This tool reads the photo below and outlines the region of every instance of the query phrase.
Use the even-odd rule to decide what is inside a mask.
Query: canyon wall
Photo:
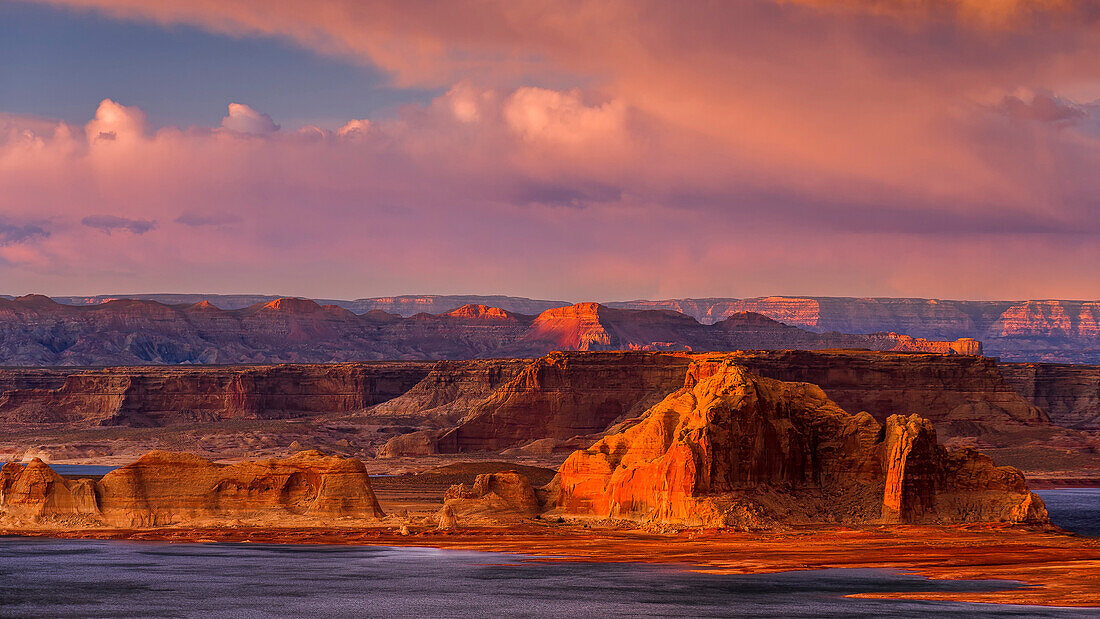
[[[266,366],[175,366],[32,370],[0,367],[0,424],[63,424],[74,427],[119,426],[142,427],[175,426],[232,419],[291,419],[343,412],[347,422],[425,430],[422,435],[399,437],[386,455],[461,452],[506,449],[545,439],[559,442],[606,431],[608,427],[636,415],[681,386],[683,372],[692,359],[714,356],[731,359],[765,378],[814,383],[850,414],[866,411],[882,423],[892,414],[917,414],[934,421],[943,439],[973,439],[983,446],[1004,446],[1043,438],[1059,427],[1094,430],[1100,413],[1100,371],[1097,367],[1004,363],[976,356],[839,350],[809,351],[757,351],[718,353],[620,351],[556,352],[534,360],[508,359],[427,362],[418,361]]]
[[[800,523],[876,523],[1047,522],[1043,501],[1028,491],[1024,478],[1016,469],[994,466],[989,458],[970,450],[951,453],[938,444],[932,424],[916,415],[889,417],[883,426],[868,414],[850,415],[830,400],[820,388],[809,384],[778,381],[755,376],[728,358],[695,359],[687,370],[684,386],[647,411],[637,423],[571,455],[559,469],[557,506],[563,513],[694,526],[724,526],[753,529]]]
[[[1001,363],[997,367],[1007,383],[1031,402],[1045,410],[1055,424],[1065,427],[1093,431],[1100,430],[1100,366],[1030,363],[1032,364]]]
[[[498,450],[542,439],[564,439],[601,432],[616,421],[637,415],[676,388],[689,361],[685,354],[636,354],[620,352],[598,352],[594,353],[553,353],[528,364],[510,381],[502,385],[482,401],[471,407],[461,422],[435,439],[435,448],[441,453]]]
[[[1012,435],[1030,428],[1048,427],[1051,421],[1046,412],[1004,379],[1000,369],[1003,364],[986,357],[861,352],[854,351],[746,351],[725,355],[759,375],[780,380],[812,383],[821,387],[830,398],[848,412],[867,411],[882,423],[892,414],[917,414],[931,420],[944,437],[977,437],[992,444],[1004,444]]]
[[[200,367],[144,367],[77,370],[67,375],[51,369],[48,383],[64,382],[56,388],[29,386],[44,384],[37,372],[0,369],[0,380],[21,386],[0,392],[0,423],[61,423],[82,425],[161,426],[228,419],[272,419],[309,416],[315,414],[359,410],[404,395],[432,371],[432,362],[378,362],[355,364]]]

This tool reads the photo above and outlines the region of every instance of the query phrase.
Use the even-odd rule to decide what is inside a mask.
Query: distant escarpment
[[[818,386],[760,378],[727,358],[698,359],[688,368],[684,386],[653,407],[634,425],[570,456],[559,470],[557,506],[564,513],[685,525],[757,529],[789,524],[885,522],[889,523],[1048,522],[1043,501],[1028,490],[1023,475],[1015,469],[995,466],[990,458],[969,449],[951,453],[938,443],[931,423],[916,415],[888,417],[884,426],[867,413],[851,415],[832,402]]]
[[[128,528],[162,526],[200,526],[228,523],[282,526],[340,520],[376,519],[383,516],[363,464],[357,460],[330,456],[309,450],[285,459],[273,459],[222,466],[188,453],[152,452],[127,466],[112,471],[98,480],[85,479],[66,480],[37,458],[27,465],[7,463],[0,470],[0,522],[10,525],[110,526]]]
[[[363,313],[378,310],[397,315],[407,317],[422,313],[439,314],[467,305],[483,305],[500,308],[506,311],[533,315],[552,308],[570,305],[565,301],[541,300],[500,295],[401,295],[397,296],[361,298],[351,300],[337,299],[314,299],[318,304],[338,306],[356,313]],[[101,304],[126,299],[153,301],[169,305],[191,305],[205,301],[227,310],[242,309],[258,304],[265,304],[283,297],[276,295],[179,294],[138,294],[130,295],[56,296],[52,299],[66,305],[84,306]]]
[[[271,419],[304,417],[317,414],[360,410],[405,394],[429,374],[434,364],[423,362],[375,362],[354,364],[314,365],[113,368],[74,370],[0,369],[0,383],[7,387],[0,394],[0,422],[28,424],[61,423],[85,426],[128,426],[151,427],[233,419]]]
[[[1014,361],[1100,364],[1100,301],[1044,300],[1012,301],[966,301],[912,298],[784,297],[758,297],[754,298],[717,298],[650,300],[608,303],[612,307],[628,309],[661,309],[681,312],[705,323],[715,323],[739,312],[755,312],[785,323],[817,332],[837,331],[847,333],[897,332],[937,340],[972,338],[983,343],[986,354]]]
[[[933,341],[891,333],[860,335],[812,332],[749,313],[732,315],[718,324],[704,325],[689,316],[662,310],[621,310],[589,302],[545,311],[535,317],[480,304],[467,305],[439,314],[420,313],[406,318],[375,309],[359,315],[336,305],[321,305],[304,299],[279,299],[234,310],[222,310],[205,301],[190,305],[167,305],[153,301],[119,300],[84,306],[61,305],[46,297],[32,295],[11,300],[0,298],[0,364],[9,366],[288,363],[321,363],[387,359],[406,360],[536,357],[555,350],[661,350],[814,349],[845,347],[952,354],[981,354],[978,341]]]
[[[911,298],[796,297],[775,296],[748,298],[699,298],[605,302],[606,309],[663,310],[684,314],[706,325],[718,323],[740,313],[751,312],[815,333],[835,332],[848,334],[899,333],[928,340],[950,342],[965,338],[983,342],[985,353],[1008,361],[1100,364],[1100,301],[1047,300],[1007,301],[970,301]],[[318,305],[376,316],[411,317],[418,314],[440,315],[466,305],[480,305],[529,316],[570,305],[565,301],[535,300],[517,297],[464,295],[411,295],[350,300],[317,300]],[[208,301],[222,309],[250,313],[250,309],[279,300],[275,296],[249,295],[155,295],[55,297],[62,303],[89,309],[120,303],[125,299],[140,299],[183,308]],[[317,359],[271,357],[265,350],[252,351],[254,362],[343,360],[339,358]],[[675,342],[651,337],[632,343],[657,349]],[[9,363],[47,363],[27,357]],[[227,356],[216,362],[232,362],[235,357]],[[851,346],[855,344],[835,344],[821,347]],[[146,356],[143,362],[154,362]],[[101,363],[123,363],[105,360]]]

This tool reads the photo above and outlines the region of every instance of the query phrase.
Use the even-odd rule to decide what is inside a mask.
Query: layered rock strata
[[[153,451],[130,465],[115,470],[95,481],[88,479],[66,480],[38,459],[25,466],[11,462],[0,468],[0,519],[10,523],[102,525],[129,528],[175,525],[196,526],[229,521],[271,525],[350,519],[375,519],[383,516],[364,466],[359,460],[328,456],[316,451],[305,451],[285,459],[271,459],[223,466],[190,454]]]
[[[857,351],[754,351],[729,353],[728,357],[759,375],[785,381],[807,382],[820,386],[828,396],[845,410],[854,413],[866,410],[881,422],[894,413],[917,414],[931,420],[944,437],[978,437],[991,442],[999,442],[1007,436],[1024,430],[1050,427],[1050,419],[1045,411],[1003,378],[1000,365],[996,360],[982,357],[915,354],[873,353]]]
[[[466,415],[458,426],[441,434],[435,442],[439,454],[502,449],[540,439],[564,439],[601,432],[614,422],[637,415],[676,388],[689,361],[688,356],[680,354],[637,354],[618,352],[597,353],[553,353],[529,363],[513,378],[476,405],[469,407]]]
[[[1045,410],[1053,423],[1065,427],[1093,431],[1100,430],[1100,366],[1053,364],[1026,364],[1000,363],[998,369],[1008,384],[1031,402]]]
[[[1023,476],[1015,469],[994,466],[990,459],[970,450],[951,453],[937,443],[931,424],[917,416],[891,416],[884,427],[868,414],[850,415],[834,403],[815,385],[760,378],[728,359],[699,359],[688,369],[684,387],[650,409],[638,423],[570,456],[560,469],[557,505],[565,513],[696,526],[729,526],[741,528],[767,528],[778,523],[863,522],[948,523],[977,522],[1047,522],[1042,500],[1028,491]]]
[[[355,364],[177,368],[173,367],[114,368],[74,371],[67,375],[51,370],[51,375],[34,382],[27,379],[25,370],[0,370],[0,378],[10,373],[20,377],[19,384],[40,384],[62,380],[61,386],[16,388],[0,392],[0,421],[12,423],[64,423],[86,425],[160,426],[229,419],[270,419],[304,417],[317,414],[360,410],[405,394],[430,373],[433,364],[421,362],[376,362]]]

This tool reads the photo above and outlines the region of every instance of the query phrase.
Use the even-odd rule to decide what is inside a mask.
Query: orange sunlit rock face
[[[38,459],[26,465],[7,463],[0,474],[0,507],[6,520],[18,523],[55,524],[75,523],[121,527],[212,524],[243,520],[257,524],[299,520],[374,519],[384,516],[360,460],[325,455],[316,451],[304,451],[285,459],[272,459],[222,466],[192,454],[151,451],[136,462],[113,471],[94,482],[88,479],[67,481]]]
[[[1042,501],[1028,491],[1022,475],[1014,469],[994,466],[989,458],[968,450],[952,454],[938,444],[930,423],[918,417],[891,416],[884,427],[864,412],[854,416],[837,407],[817,386],[759,378],[727,359],[696,360],[688,370],[685,386],[655,406],[635,425],[569,457],[560,470],[559,508],[568,513],[694,525],[758,528],[784,523],[893,521],[938,523],[1047,521]]]

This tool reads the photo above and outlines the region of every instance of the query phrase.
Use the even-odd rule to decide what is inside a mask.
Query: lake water
[[[50,464],[51,468],[61,475],[78,475],[101,476],[119,467],[114,466],[96,465],[77,465],[55,464]]]
[[[21,617],[395,617],[621,617],[654,616],[709,617],[726,616],[807,617],[830,615],[877,617],[951,616],[956,617],[1052,616],[1067,617],[1085,616],[1080,610],[956,603],[845,599],[843,594],[882,591],[988,590],[1004,588],[1006,583],[985,581],[930,581],[917,576],[865,569],[826,570],[754,575],[717,575],[690,573],[668,565],[543,562],[508,554],[411,548],[229,544],[175,544],[92,540],[60,540],[0,537],[0,616]]]
[[[879,570],[842,569],[747,575],[713,575],[686,572],[682,566],[538,561],[518,555],[414,548],[237,544],[190,544],[0,537],[0,617],[264,617],[460,617],[479,616],[553,617],[720,616],[795,617],[834,615],[861,617],[967,617],[1100,616],[1086,610],[935,602],[846,599],[843,595],[864,592],[1003,590],[1003,581],[930,581],[919,576]],[[1100,535],[1100,489],[1040,490],[1055,523],[1085,535]],[[77,473],[102,474],[85,468]]]
[[[1059,489],[1035,490],[1041,496],[1046,504],[1052,522],[1065,529],[1081,534],[1095,537],[1100,536],[1100,488],[1069,488]]]

